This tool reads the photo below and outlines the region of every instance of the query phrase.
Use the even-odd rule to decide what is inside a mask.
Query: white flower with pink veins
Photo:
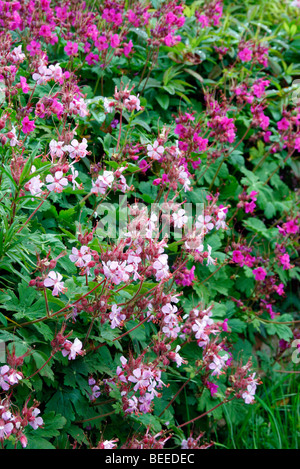
[[[34,177],[30,179],[26,186],[32,195],[38,195],[42,194],[42,189],[41,189],[44,184],[41,182],[40,177],[41,176],[34,176]],[[33,198],[32,200],[34,200]]]
[[[55,156],[59,158],[63,156],[65,151],[63,148],[64,148],[64,142],[62,141],[56,141],[53,139],[52,139],[49,145],[51,157],[53,162],[53,157],[55,157]]]
[[[107,98],[104,98],[103,106],[104,106],[105,111],[109,113],[113,113],[115,109],[115,101]]]
[[[168,278],[170,274],[169,275],[168,256],[167,254],[163,254],[158,257],[158,259],[153,263],[153,267],[156,271],[156,281],[158,281],[165,278]]]
[[[35,430],[42,426],[44,422],[43,421],[42,417],[38,417],[39,413],[40,415],[40,410],[37,408],[35,408],[32,412],[32,417],[33,415],[34,419],[30,421],[29,419],[29,425]]]
[[[4,365],[4,366],[0,368],[0,388],[2,388],[2,390],[6,391],[8,390],[10,386],[8,382],[8,373],[10,369],[7,365]]]
[[[46,65],[42,65],[38,68],[38,72],[40,73],[34,73],[32,76],[33,80],[37,82],[38,85],[43,85],[47,83],[48,81],[52,79],[52,71],[45,66]]]
[[[87,141],[84,137],[81,143],[80,143],[75,139],[72,140],[70,145],[67,145],[63,147],[64,151],[68,151],[69,153],[70,158],[74,159],[75,157],[78,161],[78,159],[83,158],[87,155],[88,151],[87,150]]]
[[[50,65],[49,68],[51,70],[52,76],[52,80],[53,78],[55,82],[59,82],[63,76],[63,72],[62,69],[59,64],[54,64],[56,65]]]
[[[117,285],[121,283],[122,282],[126,282],[130,279],[130,275],[134,270],[134,265],[130,264],[131,265],[127,265],[126,261],[125,261],[120,264],[116,261],[108,261],[107,263],[103,262],[102,261],[104,272],[105,277],[110,280],[115,284]]]
[[[229,357],[226,353],[223,357],[215,356],[214,355],[213,362],[209,364],[209,369],[213,370],[212,375],[212,376],[217,375],[219,376],[222,372],[222,368],[226,365],[225,364]]]
[[[79,251],[77,248],[73,247],[72,249],[72,253],[69,257],[69,259],[73,262],[74,262],[77,267],[82,267],[86,266],[90,261],[91,263],[91,254],[89,254],[89,247],[87,246],[82,246]]]
[[[72,177],[73,190],[77,189],[76,188],[80,189],[82,188],[81,184],[79,184],[76,180],[77,176],[78,178],[79,172],[76,170],[75,170],[74,166],[70,165],[71,169]]]
[[[74,97],[73,101],[70,104],[69,108],[71,112],[72,113],[76,115],[79,114],[80,117],[84,117],[88,115],[88,112],[86,103],[83,98],[78,98]]]
[[[147,147],[148,152],[147,154],[149,157],[155,160],[160,160],[164,152],[164,147],[158,144],[160,143],[156,140],[153,144],[154,145],[148,144]]]
[[[207,215],[204,216],[200,214],[195,225],[196,227],[196,229],[201,230],[202,233],[205,234],[214,228],[214,224],[211,222],[212,218],[211,216]]]
[[[203,334],[207,324],[206,321],[200,320],[196,320],[192,327],[192,329],[195,333],[195,338],[198,339],[202,338],[202,334]]]
[[[166,303],[161,309],[163,313],[165,316],[175,314],[178,310],[178,308],[176,306],[171,304],[172,303]]]
[[[162,331],[167,337],[175,339],[177,338],[180,331],[180,327],[177,325],[169,324],[165,324],[162,329]]]
[[[226,219],[226,215],[225,208],[221,208],[218,212],[217,215],[217,219],[216,224],[215,226],[217,230],[222,229],[226,229],[227,227],[225,219]]]
[[[117,306],[115,303],[111,308],[111,312],[109,316],[111,323],[111,328],[113,329],[120,326],[124,321],[126,319],[126,315],[122,314],[121,315],[122,308]]]
[[[3,439],[10,435],[14,427],[13,423],[9,422],[10,423],[6,423],[2,420],[3,423],[2,424],[0,420],[0,439]]]
[[[196,236],[194,233],[193,235],[188,238],[185,242],[185,248],[188,250],[195,250],[201,252],[203,251],[204,247],[202,243],[203,241],[203,236],[201,235]]]
[[[52,295],[54,296],[58,296],[60,292],[65,293],[67,289],[67,288],[64,287],[64,282],[61,282],[63,276],[59,273],[54,272],[56,271],[51,271],[48,273],[48,277],[44,280],[44,286],[47,287],[53,287]]]
[[[188,221],[188,217],[184,214],[186,213],[184,209],[181,209],[177,212],[172,214],[172,218],[174,223],[174,227],[177,228],[181,229],[187,222]]]
[[[141,109],[140,102],[140,98],[139,100],[138,96],[130,95],[129,98],[124,100],[124,104],[126,108],[130,111],[137,110],[135,111],[140,111]]]
[[[9,55],[9,59],[15,63],[19,63],[24,61],[26,57],[24,53],[22,53],[22,47],[21,45],[13,49]]]
[[[128,381],[135,383],[134,389],[135,393],[138,389],[142,388],[146,388],[149,386],[150,382],[149,378],[153,377],[152,376],[151,373],[147,370],[143,370],[143,372],[140,368],[136,368],[138,369],[133,370],[133,375],[129,376]]]
[[[254,383],[247,385],[247,390],[242,394],[242,398],[243,398],[246,404],[250,404],[254,402],[254,398],[256,390],[256,384]]]
[[[63,191],[64,187],[68,185],[68,180],[64,176],[63,172],[61,171],[56,171],[54,177],[50,174],[47,175],[46,180],[47,183],[50,183],[47,187],[49,191],[53,191],[57,193],[61,193]]]
[[[208,251],[207,261],[207,265],[215,265],[216,261],[216,260],[211,257],[212,247],[209,245],[207,245],[208,250],[207,253]]]
[[[10,134],[12,134],[12,138],[10,138],[10,146],[15,147],[13,146],[20,145],[20,141],[17,139],[16,130],[14,126],[12,126],[12,131],[11,129]]]
[[[73,360],[75,359],[77,355],[83,355],[84,353],[82,350],[82,342],[77,338],[76,338],[73,344],[71,341],[67,340],[64,342],[63,347],[62,354],[65,358],[67,355],[69,360]]]
[[[187,363],[180,355],[178,352],[179,352],[181,348],[180,345],[177,345],[175,351],[173,351],[169,352],[169,357],[176,363],[177,367],[179,367],[183,364]]]
[[[23,379],[23,377],[21,373],[19,373],[15,370],[10,370],[10,372],[8,376],[8,380],[11,385],[18,384],[19,381]]]
[[[184,192],[192,190],[190,188],[191,182],[189,178],[189,175],[186,170],[184,166],[180,166],[179,169],[178,179],[181,185],[182,183],[184,190]]]
[[[103,447],[102,449],[112,449],[116,448],[117,445],[114,442],[119,440],[106,440],[102,443]]]
[[[114,180],[114,175],[112,171],[105,171],[104,170],[103,175],[99,175],[96,181],[92,181],[92,187],[91,192],[97,194],[97,193],[104,194],[106,193],[107,188],[111,188],[112,184]]]

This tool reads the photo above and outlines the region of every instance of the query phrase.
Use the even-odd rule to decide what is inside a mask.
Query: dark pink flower
[[[251,61],[252,57],[252,52],[250,49],[246,48],[243,48],[238,54],[238,56],[242,62],[247,62]]]
[[[266,270],[261,267],[258,267],[252,271],[254,275],[256,280],[259,281],[263,281],[265,278],[267,274]]]
[[[65,45],[64,50],[68,56],[76,55],[78,51],[78,45],[77,43],[73,43],[69,41],[68,40],[66,47]]]
[[[29,133],[33,131],[35,127],[34,121],[30,121],[27,115],[23,120],[22,123],[22,130],[25,134]]]

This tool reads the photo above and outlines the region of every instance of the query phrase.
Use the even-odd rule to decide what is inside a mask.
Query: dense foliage
[[[94,1],[16,0],[0,2],[0,363],[0,441],[3,448],[192,448],[253,446],[243,437],[246,426],[260,437],[253,447],[298,447],[300,430],[296,418],[300,405],[296,376],[300,344],[299,313],[299,251],[300,105],[300,25],[298,1],[225,2],[220,1],[104,0]],[[278,405],[285,411],[286,439],[276,423]],[[291,417],[286,414],[287,405],[294,411]]]

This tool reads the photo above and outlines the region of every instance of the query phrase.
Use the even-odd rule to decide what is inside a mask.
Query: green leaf
[[[164,94],[165,95],[160,94],[156,96],[155,97],[155,98],[163,109],[166,110],[167,110],[169,106],[170,100],[169,96]]]

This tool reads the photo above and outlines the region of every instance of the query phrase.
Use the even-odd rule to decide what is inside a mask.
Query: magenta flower
[[[236,250],[234,252],[233,250],[233,254],[232,258],[233,262],[234,262],[242,266],[243,265],[244,255],[240,252],[242,251]]]
[[[253,200],[250,202],[245,202],[245,213],[253,213],[256,207],[256,205],[254,201]]]
[[[214,383],[208,381],[207,384],[208,389],[210,390],[212,398],[216,393],[217,393],[218,389],[219,386]]]
[[[288,270],[292,268],[292,265],[290,263],[290,259],[289,254],[285,254],[279,257],[279,259],[283,267],[283,270]]]
[[[25,77],[21,76],[20,75],[20,79],[21,87],[24,94],[25,92],[25,94],[29,92],[29,87],[27,83],[27,79]]]
[[[252,57],[252,51],[250,49],[246,48],[244,49],[242,49],[238,54],[238,56],[242,62],[247,62],[251,61]]]
[[[26,48],[30,53],[31,56],[38,55],[40,53],[41,49],[41,45],[40,43],[33,40],[28,44]]]
[[[111,41],[111,47],[115,48],[119,46],[120,42],[120,38],[119,38],[118,34],[114,34],[113,36],[112,34]]]
[[[34,130],[35,126],[34,121],[30,121],[27,115],[22,121],[22,130],[24,134],[30,133]]]
[[[68,56],[76,55],[78,51],[78,45],[77,43],[73,43],[69,41],[68,40],[66,47],[65,45],[64,50]]]
[[[128,57],[132,50],[133,46],[132,40],[130,40],[129,43],[125,44],[124,43],[123,50],[124,54],[127,58]]]
[[[95,42],[96,47],[101,51],[108,48],[109,46],[109,44],[108,44],[105,36],[100,36]]]
[[[286,233],[292,234],[296,234],[297,233],[299,229],[299,225],[297,225],[295,220],[292,219],[284,224],[284,227],[286,231]]]
[[[258,267],[252,271],[254,275],[256,280],[259,281],[263,281],[265,278],[267,274],[266,270],[261,267]]]
[[[285,118],[281,119],[281,120],[277,122],[277,126],[279,130],[283,131],[287,130],[290,126],[290,125],[289,121]]]
[[[99,60],[99,56],[98,54],[90,53],[86,56],[86,62],[91,66],[98,62]]]
[[[295,148],[299,153],[300,151],[300,137],[299,137],[295,139]]]
[[[281,283],[277,286],[275,286],[275,289],[278,295],[280,296],[284,295],[284,285],[285,284]]]

